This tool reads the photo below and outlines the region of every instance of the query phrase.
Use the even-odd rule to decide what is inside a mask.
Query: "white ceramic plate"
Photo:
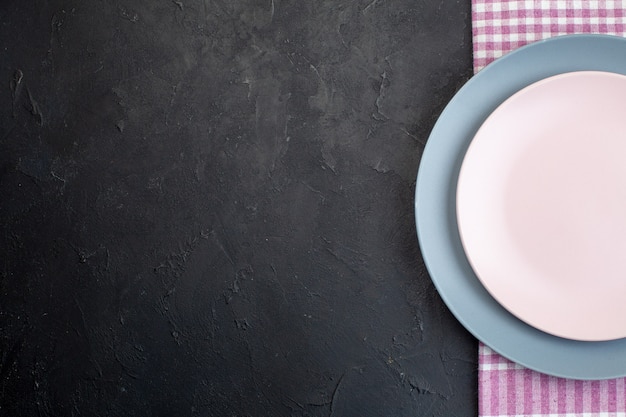
[[[460,171],[457,190],[457,215],[461,241],[474,272],[493,297],[516,316],[535,327],[561,337],[591,341],[618,339],[626,335],[626,301],[626,109],[626,76],[608,72],[582,71],[554,76],[535,83],[515,94],[496,109],[480,128],[469,146]]]

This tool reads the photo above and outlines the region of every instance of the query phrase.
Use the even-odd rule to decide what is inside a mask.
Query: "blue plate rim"
[[[415,189],[415,218],[418,237],[423,259],[435,286],[447,306],[466,329],[485,344],[503,356],[528,368],[551,375],[575,379],[604,379],[626,376],[626,339],[601,342],[584,342],[565,339],[542,332],[514,317],[494,300],[481,285],[465,258],[456,226],[455,203],[457,178],[463,156],[474,134],[489,114],[500,104],[514,93],[539,80],[567,72],[586,70],[608,71],[626,75],[626,38],[608,35],[581,35],[560,36],[532,43],[516,50],[493,62],[470,79],[455,95],[444,109],[432,130],[421,158]]]

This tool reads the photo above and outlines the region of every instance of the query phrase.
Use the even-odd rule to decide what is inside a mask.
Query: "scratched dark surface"
[[[418,249],[413,214],[415,176],[426,139],[441,109],[471,74],[470,1],[378,0],[179,0],[3,0],[0,11],[0,416],[475,416],[477,407],[476,342],[445,309],[429,278]]]

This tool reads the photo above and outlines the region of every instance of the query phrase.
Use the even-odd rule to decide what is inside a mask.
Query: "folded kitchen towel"
[[[580,381],[553,377],[527,369],[506,359],[480,342],[479,347],[479,413],[480,417],[497,416],[563,417],[611,417],[626,416],[626,379],[622,378],[599,381]],[[495,59],[517,48],[538,40],[560,35],[582,33],[593,33],[626,36],[626,1],[594,0],[472,0],[472,16],[474,71],[478,72]]]

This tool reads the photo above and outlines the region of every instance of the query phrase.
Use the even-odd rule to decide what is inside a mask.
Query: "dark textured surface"
[[[188,416],[476,416],[476,343],[445,308],[430,281],[418,250],[413,217],[413,192],[419,159],[430,129],[446,102],[471,74],[469,1],[377,0],[351,1],[249,0],[3,1],[0,7],[0,341],[0,416]]]

